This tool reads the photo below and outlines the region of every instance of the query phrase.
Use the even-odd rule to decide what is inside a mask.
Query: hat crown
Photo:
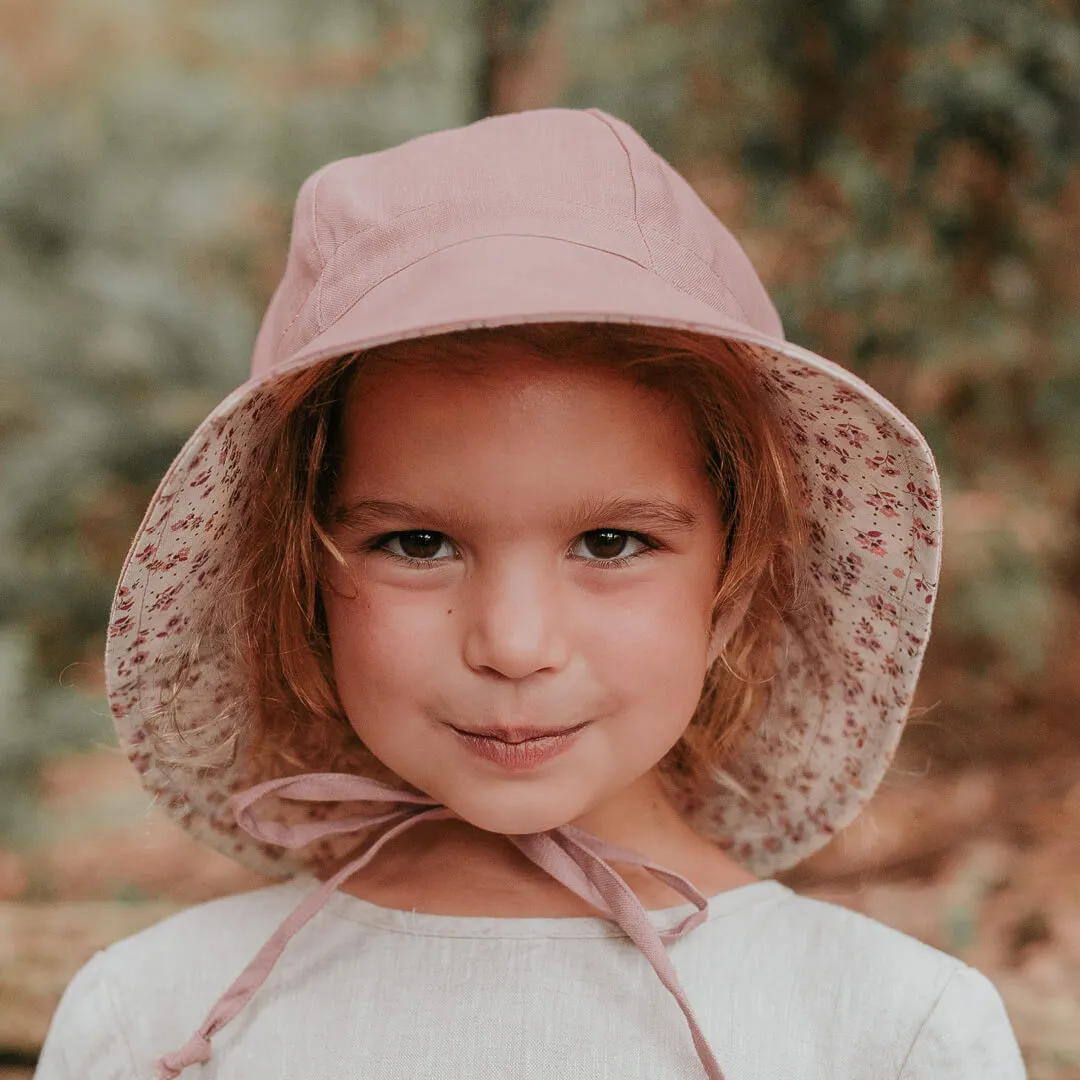
[[[286,268],[260,328],[253,359],[253,376],[290,362],[367,293],[406,267],[448,246],[498,234],[544,236],[603,250],[631,260],[737,322],[772,337],[784,337],[779,317],[742,247],[684,179],[627,124],[598,109],[549,108],[489,117],[464,127],[425,134],[389,149],[331,162],[305,180],[296,202]]]

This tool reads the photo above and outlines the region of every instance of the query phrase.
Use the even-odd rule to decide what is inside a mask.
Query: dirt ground
[[[797,891],[853,908],[965,960],[988,975],[1001,991],[1028,1063],[1031,1080],[1080,1080],[1080,833],[1080,754],[1062,746],[1056,752],[997,764],[953,767],[927,775],[916,745],[903,753],[864,814],[826,849],[781,879]],[[186,905],[264,883],[201,846],[150,810],[129,764],[115,751],[54,760],[44,775],[42,842],[30,852],[0,852],[0,1080],[26,1079],[60,993],[76,969],[97,949]]]

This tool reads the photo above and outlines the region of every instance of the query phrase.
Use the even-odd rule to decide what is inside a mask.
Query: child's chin
[[[563,805],[557,799],[543,805],[523,806],[500,806],[494,803],[486,804],[474,799],[465,804],[452,806],[456,814],[474,826],[492,833],[519,835],[544,832],[567,824],[581,812],[577,806]]]

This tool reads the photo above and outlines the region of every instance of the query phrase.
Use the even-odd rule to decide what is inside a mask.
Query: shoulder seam
[[[921,1021],[896,1075],[896,1080],[901,1080],[910,1058],[928,1023],[937,1009],[944,994],[955,977],[965,966],[960,960],[946,979],[923,1020]]]

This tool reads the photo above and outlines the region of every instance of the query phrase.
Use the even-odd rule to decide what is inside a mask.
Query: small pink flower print
[[[860,701],[864,693],[864,685],[861,680],[845,675],[841,680],[842,695],[845,702],[850,705],[855,705]]]
[[[884,491],[876,490],[865,499],[865,504],[878,511],[883,516],[889,518],[899,518],[899,512],[897,508],[899,501],[898,496],[893,492],[888,490]]]
[[[895,605],[886,601],[884,597],[879,594],[875,594],[867,597],[867,604],[875,616],[886,621],[891,625],[895,626],[898,624],[897,613],[897,609]]]
[[[828,462],[826,463],[821,463],[821,470],[823,475],[832,482],[837,483],[847,483],[849,480],[848,474],[842,472],[834,462]]]
[[[829,579],[836,587],[838,592],[845,596],[850,596],[851,587],[860,581],[863,564],[861,557],[854,552],[850,552],[834,560],[829,575]]]
[[[902,579],[906,576],[904,570],[899,567],[895,567],[892,572],[894,577],[898,579]]]
[[[211,470],[205,470],[199,473],[190,480],[188,486],[193,488],[196,487],[201,487],[209,482],[212,475]]]
[[[145,774],[150,768],[152,761],[150,754],[144,751],[133,749],[128,752],[128,759],[139,774]]]
[[[814,606],[815,613],[818,621],[823,624],[830,627],[834,625],[836,620],[835,608],[823,598],[819,597]]]
[[[184,582],[182,581],[162,590],[157,596],[153,604],[151,604],[149,610],[153,611],[157,610],[164,611],[171,607],[184,586]]]
[[[803,388],[796,383],[790,378],[783,374],[778,372],[773,372],[770,376],[771,382],[782,390],[790,394],[803,394]]]
[[[895,457],[890,454],[880,454],[870,457],[864,459],[867,466],[871,469],[876,471],[880,471],[882,475],[891,477],[900,475],[900,471],[897,467]]]
[[[923,509],[930,510],[936,509],[938,502],[937,494],[934,490],[918,486],[913,481],[906,484],[906,491],[910,494],[914,495],[916,500]]]
[[[933,532],[928,524],[920,516],[915,516],[910,530],[910,534],[913,540],[919,540],[929,547],[936,547],[936,539]]]
[[[800,446],[806,446],[810,442],[805,428],[797,421],[787,416],[782,422],[782,424],[788,432],[791,439],[794,444]]]
[[[887,544],[879,530],[869,530],[865,532],[857,531],[856,537],[861,546],[872,554],[881,557],[887,555]]]
[[[114,621],[109,629],[109,637],[113,639],[126,634],[134,628],[134,618],[129,615],[124,615]]]
[[[844,423],[836,426],[835,430],[837,435],[857,450],[862,449],[869,437],[864,430],[853,423]]]
[[[155,555],[158,549],[157,544],[147,544],[143,549],[136,553],[135,560],[141,563],[145,563]]]
[[[869,620],[864,617],[859,620],[854,639],[856,644],[871,651],[876,652],[881,649],[881,643],[875,634],[872,625]]]
[[[841,385],[836,387],[833,392],[832,397],[833,401],[842,404],[856,402],[860,400],[860,395],[846,386]]]
[[[854,504],[844,494],[841,488],[832,489],[826,488],[822,490],[822,502],[825,510],[831,512],[836,508],[845,511],[850,511],[854,509]]]
[[[842,658],[847,669],[856,672],[861,672],[865,670],[865,660],[859,653],[852,649],[844,647],[839,650]]]
[[[858,758],[852,755],[848,755],[844,757],[842,764],[842,770],[845,775],[853,786],[858,786],[861,784],[862,766]]]
[[[894,655],[890,653],[885,655],[882,659],[881,665],[881,669],[884,674],[892,678],[898,678],[901,674],[901,669]]]

